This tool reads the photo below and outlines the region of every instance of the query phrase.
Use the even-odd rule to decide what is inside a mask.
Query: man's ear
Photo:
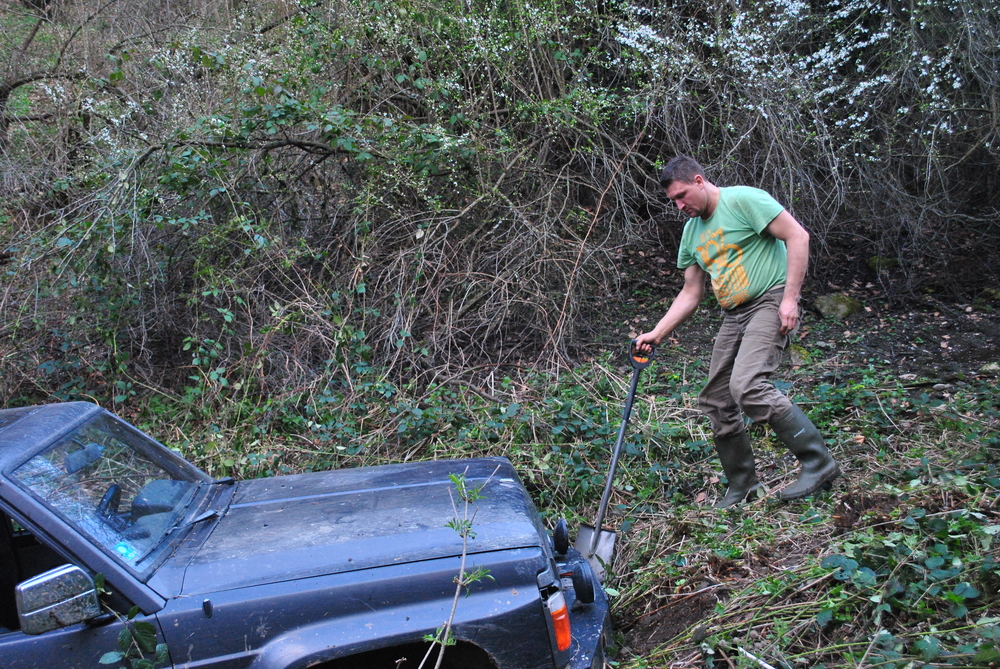
[[[704,186],[704,179],[702,175],[695,175],[693,180],[692,183],[700,188]]]

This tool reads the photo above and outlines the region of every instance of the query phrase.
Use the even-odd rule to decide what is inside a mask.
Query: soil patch
[[[625,631],[630,644],[627,650],[637,656],[641,656],[682,634],[713,611],[717,603],[725,599],[729,591],[727,587],[710,586],[709,588],[687,595],[679,596],[648,613],[636,619],[631,629]],[[695,627],[693,636],[698,636],[699,628]]]
[[[837,534],[842,534],[854,528],[864,518],[863,526],[877,524],[889,521],[891,512],[899,506],[899,499],[894,495],[859,491],[844,494],[836,506],[832,517]]]

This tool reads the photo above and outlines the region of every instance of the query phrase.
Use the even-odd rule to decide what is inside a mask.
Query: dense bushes
[[[332,380],[351,385],[357,363],[376,367],[398,384],[428,384],[440,368],[475,370],[477,365],[578,359],[599,340],[616,298],[638,278],[618,261],[629,244],[672,244],[678,228],[655,184],[658,163],[678,151],[697,155],[718,183],[753,182],[769,189],[815,232],[818,278],[832,267],[877,273],[890,292],[935,288],[974,294],[997,277],[989,263],[968,263],[996,239],[997,9],[992,0],[883,6],[875,2],[639,3],[341,2],[259,5],[176,3],[164,9],[130,1],[111,5],[84,2],[5,6],[3,109],[3,224],[13,257],[4,294],[4,392],[9,398],[90,393],[123,401],[146,386],[204,398],[317,391]]]

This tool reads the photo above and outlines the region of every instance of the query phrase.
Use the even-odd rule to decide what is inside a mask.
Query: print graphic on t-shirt
[[[736,244],[726,244],[722,228],[709,232],[702,233],[700,245],[696,247],[701,256],[704,267],[711,276],[714,293],[720,305],[725,308],[732,308],[746,301],[749,296],[749,281],[742,264],[743,250]]]

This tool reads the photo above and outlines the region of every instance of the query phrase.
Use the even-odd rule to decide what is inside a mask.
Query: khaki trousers
[[[787,413],[792,403],[770,383],[770,376],[777,368],[793,333],[781,335],[778,310],[783,294],[783,285],[771,289],[756,299],[725,312],[725,317],[714,344],[708,380],[699,397],[699,405],[710,421],[715,438],[724,438],[738,434],[745,428],[741,412],[757,423],[770,422],[772,418]]]

